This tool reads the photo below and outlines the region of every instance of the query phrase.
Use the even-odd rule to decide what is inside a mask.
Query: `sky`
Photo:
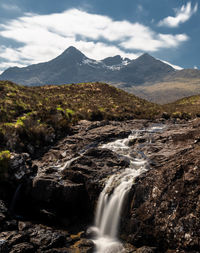
[[[120,55],[131,59],[135,59],[144,53],[148,53],[156,58],[167,62],[178,68],[200,68],[200,4],[199,0],[188,1],[184,0],[69,0],[0,0],[0,72],[10,67],[16,66],[21,67],[36,63],[48,61],[54,58],[60,54],[70,46],[74,46],[88,57],[93,59],[100,60],[110,56]]]

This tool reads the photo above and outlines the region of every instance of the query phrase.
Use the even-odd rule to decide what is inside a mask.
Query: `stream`
[[[134,183],[136,177],[147,171],[150,167],[148,161],[148,159],[145,155],[140,149],[142,145],[151,145],[153,133],[161,131],[165,128],[163,127],[165,126],[160,125],[149,128],[140,130],[132,131],[131,135],[127,138],[118,140],[99,146],[100,148],[104,148],[109,149],[126,159],[129,163],[129,167],[109,177],[102,192],[101,193],[98,200],[95,217],[94,226],[90,228],[96,235],[93,241],[96,247],[96,253],[121,253],[126,252],[122,244],[118,239],[118,234],[119,230],[120,220],[122,209],[126,202],[129,192],[131,188]],[[145,135],[147,142],[134,145],[134,150],[131,146],[131,143],[136,143],[137,140]]]

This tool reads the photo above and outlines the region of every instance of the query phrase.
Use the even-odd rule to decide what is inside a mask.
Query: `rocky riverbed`
[[[163,130],[150,134],[146,131],[140,131],[136,138],[132,139],[129,144],[133,152],[138,148],[148,160],[149,166],[148,170],[137,178],[129,193],[129,197],[121,215],[121,222],[119,235],[127,252],[199,252],[200,242],[200,121],[198,119],[188,122],[175,122],[159,120],[155,122],[144,120],[133,120],[124,122],[108,121],[95,122],[81,121],[73,129],[72,134],[60,141],[39,158],[32,160],[28,154],[18,154],[12,153],[8,170],[0,178],[0,252],[65,252],[74,253],[83,252],[87,253],[94,252],[95,248],[91,235],[86,230],[93,224],[96,205],[100,193],[104,187],[107,180],[110,176],[121,171],[129,166],[129,161],[115,152],[101,147],[100,145],[119,139],[125,138],[138,129],[146,129],[162,125]]]

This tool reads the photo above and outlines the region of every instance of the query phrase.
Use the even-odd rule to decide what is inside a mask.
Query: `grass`
[[[27,87],[18,85],[8,81],[0,81],[0,150],[21,151],[30,152],[34,153],[34,149],[39,149],[45,146],[51,145],[54,141],[70,133],[72,125],[76,124],[80,119],[95,120],[120,120],[137,118],[145,118],[152,119],[160,116],[162,112],[162,108],[156,104],[152,103],[104,83],[86,83],[62,85],[52,85],[37,87]]]
[[[200,95],[193,95],[195,96],[191,96],[184,98],[180,99],[172,103],[170,103],[164,106],[163,108],[173,117],[191,119],[189,118],[200,117]]]
[[[27,152],[34,156],[36,150],[40,150],[44,147],[50,146],[57,140],[71,133],[72,126],[82,119],[91,120],[115,120],[138,119],[154,119],[160,117],[165,112],[165,118],[167,112],[167,117],[185,119],[189,119],[200,115],[200,95],[193,96],[181,99],[173,103],[167,104],[162,106],[137,97],[124,91],[104,83],[87,83],[58,85],[52,85],[37,87],[27,87],[18,85],[8,81],[0,81],[0,151],[8,150],[10,151]]]

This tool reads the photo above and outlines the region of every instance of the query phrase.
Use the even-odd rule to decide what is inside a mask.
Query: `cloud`
[[[175,9],[175,17],[169,16],[165,18],[158,23],[159,26],[175,27],[177,27],[182,23],[186,22],[187,21],[191,18],[191,16],[197,12],[198,8],[198,4],[197,2],[193,8],[192,9],[191,2],[188,2],[187,5],[181,5],[183,6],[179,9]]]
[[[162,48],[167,48],[176,47],[180,45],[183,42],[189,39],[188,35],[182,34],[173,35],[169,34],[158,34],[152,33],[154,34],[143,33],[142,35],[137,37],[133,37],[126,41],[121,43],[121,46],[128,49],[134,49],[139,48],[144,51],[149,51],[153,52],[157,51]],[[146,44],[145,42],[146,40]]]
[[[190,38],[185,34],[161,34],[154,31],[149,27],[139,23],[132,23],[125,20],[121,21],[115,21],[106,16],[88,13],[86,11],[75,9],[71,9],[60,13],[55,13],[47,15],[41,15],[30,13],[26,13],[21,17],[0,25],[0,36],[19,42],[24,45],[16,48],[5,48],[0,51],[0,57],[5,59],[5,62],[18,62],[23,65],[24,63],[31,64],[49,60],[57,56],[69,46],[74,46],[80,50],[89,57],[99,60],[109,56],[120,54],[124,57],[128,57],[133,59],[139,56],[143,50],[152,52],[157,51],[163,48],[174,48]]]

